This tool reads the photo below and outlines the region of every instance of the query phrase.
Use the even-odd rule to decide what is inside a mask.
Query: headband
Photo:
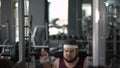
[[[78,48],[78,45],[72,45],[64,44],[64,47],[62,48]]]

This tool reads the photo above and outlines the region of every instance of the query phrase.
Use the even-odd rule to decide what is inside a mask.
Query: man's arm
[[[40,61],[43,65],[43,68],[59,68],[59,58],[58,58],[53,62],[55,63],[50,63],[48,59],[49,56],[47,52],[46,51],[42,51],[44,52],[41,52]]]
[[[43,64],[43,68],[52,68],[52,64],[48,62],[44,63]]]
[[[52,65],[52,68],[59,68],[59,58],[57,58]]]
[[[42,62],[43,68],[52,68],[52,64],[50,63],[48,57],[49,59],[49,55],[47,51],[43,51],[42,53],[41,51],[40,62],[41,64]]]
[[[42,63],[43,64],[43,68],[59,68],[59,58],[57,58],[52,65],[50,62]]]
[[[84,64],[83,68],[87,68],[93,63],[89,61],[87,57],[86,59],[85,57]]]

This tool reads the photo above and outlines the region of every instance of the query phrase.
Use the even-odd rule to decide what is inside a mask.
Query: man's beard
[[[68,60],[64,57],[63,57],[66,62],[70,63],[74,62],[77,58],[78,57],[77,54],[76,55],[73,59],[69,60]]]

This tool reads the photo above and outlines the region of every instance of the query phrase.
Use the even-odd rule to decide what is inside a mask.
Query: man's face
[[[76,60],[77,56],[77,49],[75,48],[64,48],[64,55],[63,56],[65,60],[69,63],[71,63]]]

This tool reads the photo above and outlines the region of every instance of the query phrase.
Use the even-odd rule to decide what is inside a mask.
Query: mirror
[[[65,35],[69,36],[67,35],[77,36],[75,35],[79,36],[79,35],[83,36],[87,38],[92,38],[92,20],[91,15],[92,11],[91,2],[90,0],[86,2],[87,1],[80,1],[78,0],[78,2],[82,2],[81,3],[77,3],[77,1],[69,2],[71,1],[69,0],[48,0],[49,4],[49,16],[48,14],[49,18],[49,34],[50,36],[57,35],[57,36],[59,35],[62,36],[60,35]],[[71,20],[70,19],[74,18],[75,19]],[[80,4],[82,4],[81,6],[80,8]],[[69,4],[71,3],[74,5]],[[72,30],[72,34],[71,32]],[[73,17],[72,16],[73,14]]]

